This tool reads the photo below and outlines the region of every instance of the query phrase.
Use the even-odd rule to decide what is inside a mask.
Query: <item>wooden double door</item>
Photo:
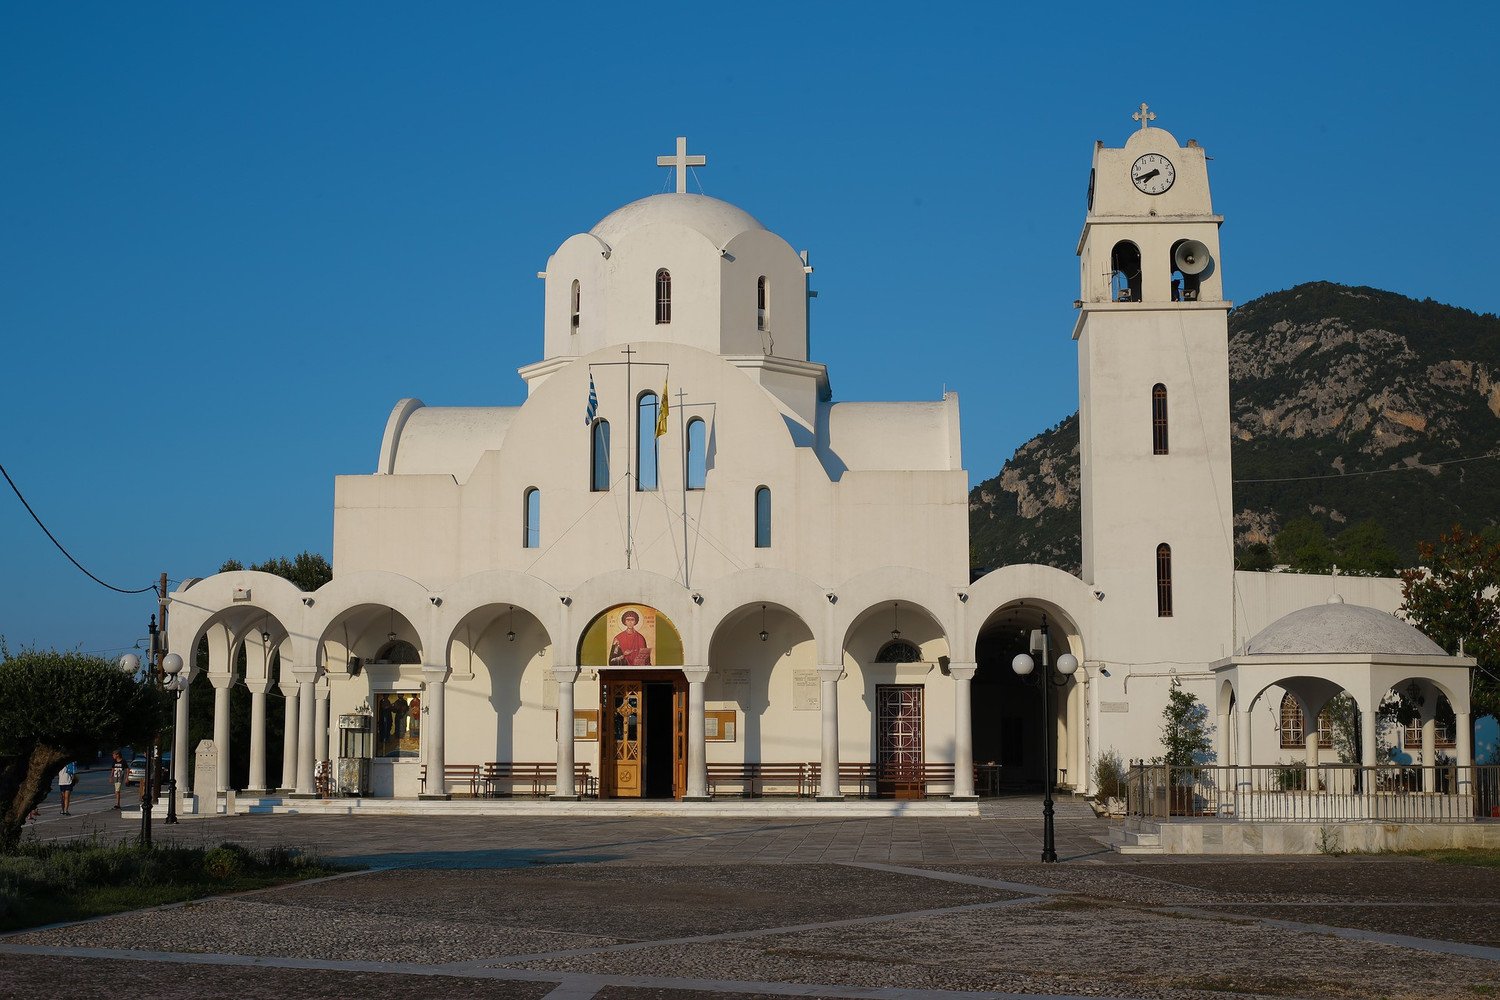
[[[684,798],[686,790],[687,726],[687,682],[680,670],[623,671],[601,671],[600,795],[607,798]]]

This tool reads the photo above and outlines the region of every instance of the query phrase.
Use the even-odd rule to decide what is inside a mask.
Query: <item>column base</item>
[[[708,795],[697,796],[691,795],[685,795],[682,801],[687,802],[709,802],[713,801],[713,797]]]
[[[979,796],[975,795],[954,795],[950,797],[950,801],[957,802],[975,802],[979,801]]]
[[[836,796],[830,796],[818,795],[815,797],[815,801],[820,802],[840,802],[845,801],[845,797],[841,794]]]
[[[418,797],[419,801],[450,801],[452,797],[450,793],[421,793]]]
[[[553,794],[548,798],[552,801],[565,802],[573,802],[580,801],[580,796],[576,795]]]
[[[293,799],[306,800],[314,800],[320,797],[314,792],[302,792],[292,791],[286,796]]]
[[[263,796],[271,794],[271,790],[264,788],[246,788],[239,792],[240,795],[249,796]]]
[[[296,792],[295,788],[285,787],[272,790],[272,793],[280,796],[293,796]]]

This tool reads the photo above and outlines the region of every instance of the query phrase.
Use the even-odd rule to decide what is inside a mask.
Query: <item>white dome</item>
[[[747,231],[766,229],[763,225],[743,210],[726,202],[702,195],[669,193],[651,196],[628,204],[612,212],[593,227],[592,234],[612,246],[628,231],[648,225],[663,223],[684,226],[700,232],[721,250],[736,236]]]
[[[1355,654],[1447,656],[1445,651],[1415,627],[1391,615],[1369,607],[1339,603],[1328,603],[1301,609],[1285,615],[1258,632],[1241,651],[1242,655],[1291,654]]]

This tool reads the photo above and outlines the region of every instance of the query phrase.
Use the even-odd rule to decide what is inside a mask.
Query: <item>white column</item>
[[[298,706],[299,698],[296,683],[289,671],[278,685],[284,697],[284,725],[282,767],[279,791],[289,794],[295,791],[298,750],[299,712]]]
[[[420,794],[421,799],[449,799],[444,774],[446,761],[445,748],[445,692],[448,669],[447,665],[424,665],[423,670],[426,686],[422,712],[421,740],[427,769],[426,791]],[[560,780],[567,780],[565,776],[559,775]]]
[[[214,713],[214,740],[216,756],[216,793],[223,793],[228,789],[230,776],[230,692],[235,680],[233,675],[219,675],[210,678],[215,690]]]
[[[709,672],[709,667],[684,667],[684,673],[688,680],[687,757],[687,784],[685,798],[689,801],[707,801],[709,797],[707,788],[706,771],[705,683]]]
[[[839,784],[839,733],[838,710],[838,681],[843,671],[842,664],[834,665],[822,665],[818,667],[821,683],[820,713],[821,717],[821,764],[820,785],[817,798],[823,801],[842,800]]]
[[[1311,772],[1318,768],[1320,759],[1319,734],[1316,727],[1316,719],[1314,719],[1311,728],[1306,730],[1304,742],[1306,767]],[[1316,775],[1309,773],[1310,789],[1315,790],[1315,786],[1310,783],[1315,780]]]
[[[1237,704],[1234,710],[1235,723],[1237,727],[1234,763],[1238,766],[1235,779],[1238,798],[1236,805],[1236,815],[1241,818],[1247,818],[1251,809],[1250,795],[1253,789],[1254,773],[1252,769],[1253,759],[1251,736],[1253,715],[1251,711]]]
[[[246,681],[251,694],[250,749],[247,791],[256,794],[264,794],[267,789],[266,774],[266,694],[269,688],[269,682],[264,680]]]
[[[1473,774],[1473,730],[1470,713],[1455,713],[1456,761],[1458,766],[1457,791],[1461,794],[1469,794],[1473,791],[1471,783]]]
[[[316,672],[297,676],[300,689],[298,699],[299,716],[297,750],[297,779],[295,796],[301,798],[311,798],[316,796],[315,767],[315,726]]]
[[[950,663],[949,672],[955,684],[954,739],[954,766],[955,778],[952,797],[954,801],[976,799],[974,777],[972,713],[972,680],[977,670],[977,663]]]
[[[1436,722],[1435,714],[1422,719],[1421,730],[1422,760],[1421,758],[1423,791],[1430,794],[1437,792],[1436,749]]]
[[[316,686],[317,695],[315,717],[315,755],[317,762],[329,761],[330,705],[330,691],[326,676]]]
[[[173,765],[179,803],[191,790],[193,763],[189,749],[189,714],[190,695],[189,691],[184,691],[176,697],[174,730]],[[183,676],[191,676],[185,669]]]
[[[572,777],[576,768],[575,741],[573,728],[575,708],[575,683],[580,670],[575,666],[554,666],[553,675],[558,684],[557,701],[558,706],[557,717],[556,750],[557,781],[553,798],[562,801],[575,801],[579,797]]]
[[[1087,668],[1081,665],[1074,675],[1076,686],[1076,701],[1070,704],[1077,712],[1077,719],[1072,728],[1074,739],[1074,758],[1083,770],[1075,784],[1075,790],[1091,795],[1097,790],[1092,787],[1093,778],[1088,745],[1089,697],[1089,682]]]
[[[1365,702],[1359,704],[1361,739],[1361,766],[1368,768],[1376,767],[1378,753],[1377,730],[1377,712],[1380,696],[1372,693]],[[1365,779],[1370,783],[1365,786],[1365,792],[1373,791],[1373,774]]]

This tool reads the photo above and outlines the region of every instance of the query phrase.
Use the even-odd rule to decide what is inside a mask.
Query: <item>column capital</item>
[[[691,683],[704,683],[707,679],[710,673],[710,668],[707,666],[685,666],[681,668],[687,680]]]
[[[963,662],[953,661],[948,664],[948,674],[957,680],[972,681],[977,671],[977,662]]]
[[[320,669],[315,667],[305,667],[301,668],[293,667],[290,673],[295,682],[299,685],[313,684],[318,680],[322,673]],[[286,673],[284,670],[283,675],[283,679],[285,679]]]
[[[264,695],[268,693],[272,683],[267,679],[262,678],[258,679],[246,679],[245,685],[252,694]]]
[[[238,679],[233,673],[221,674],[209,673],[208,677],[211,684],[215,689],[225,689],[232,688]]]
[[[441,683],[446,681],[450,674],[450,667],[446,664],[422,664],[423,679],[428,683]]]
[[[837,682],[843,676],[844,670],[843,664],[819,664],[817,668],[821,680]]]
[[[574,684],[581,672],[580,668],[576,665],[559,665],[555,664],[551,667],[553,678],[560,684]]]

